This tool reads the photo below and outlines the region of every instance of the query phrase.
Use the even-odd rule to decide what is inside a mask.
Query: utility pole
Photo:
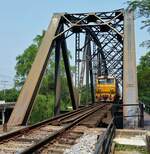
[[[8,85],[8,81],[6,80],[1,80],[0,83],[2,86],[3,87],[4,99],[5,101],[6,95],[6,86]]]

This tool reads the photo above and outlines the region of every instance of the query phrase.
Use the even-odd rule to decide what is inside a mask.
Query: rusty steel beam
[[[37,93],[39,89],[42,78],[45,71],[46,66],[51,53],[52,46],[54,37],[58,28],[58,26],[60,22],[61,16],[58,14],[54,14],[52,18],[51,22],[44,37],[40,47],[33,64],[28,76],[23,87],[21,91],[14,109],[12,113],[8,122],[9,127],[10,126],[26,124],[33,106]]]

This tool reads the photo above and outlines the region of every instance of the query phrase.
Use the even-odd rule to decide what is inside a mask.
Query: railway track
[[[63,153],[64,149],[69,147],[74,144],[76,139],[80,137],[85,132],[74,132],[73,130],[77,125],[81,123],[87,118],[92,115],[93,115],[100,110],[105,109],[103,110],[108,109],[108,105],[104,104],[96,104],[94,105],[85,107],[53,118],[44,121],[34,125],[26,127],[10,133],[8,133],[2,136],[0,136],[0,153],[10,154],[13,153],[23,153],[21,154],[30,153],[34,153],[36,150],[36,153]]]

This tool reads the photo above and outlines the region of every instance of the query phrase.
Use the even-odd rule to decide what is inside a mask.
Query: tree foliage
[[[38,49],[41,43],[45,33],[45,31],[43,31],[42,35],[37,35],[34,39],[32,44],[26,49],[25,50],[22,54],[16,57],[16,61],[17,61],[15,68],[16,72],[15,79],[16,82],[15,83],[16,87],[19,88],[23,86],[21,85],[23,85],[26,78],[31,68],[33,62],[38,51]]]
[[[0,93],[0,100],[5,100],[7,102],[16,102],[17,100],[17,98],[19,94],[18,90],[14,89],[16,88],[12,88],[10,89],[1,90]]]
[[[31,124],[35,123],[39,121],[41,121],[48,118],[53,116],[54,100],[54,95],[51,94],[47,96],[45,95],[39,94],[36,99],[33,111],[30,118],[30,122]]]
[[[29,72],[35,57],[37,52],[38,48],[35,44],[30,45],[27,49],[26,49],[22,55],[19,55],[16,59],[17,63],[15,68],[16,70],[16,86],[20,86],[18,87],[22,86]]]
[[[150,106],[150,51],[148,52],[147,53],[147,54],[141,57],[140,62],[140,63],[137,68],[138,83],[139,95],[139,99],[146,104],[149,104]]]
[[[128,1],[129,6],[128,8],[129,10],[133,10],[137,12],[137,16],[139,17],[143,17],[144,19],[142,21],[143,26],[140,28],[144,29],[142,28],[147,28],[148,32],[150,32],[150,0],[131,0],[133,1]],[[145,47],[150,48],[150,40],[145,40],[147,41],[143,41],[141,45],[142,46],[147,46]]]

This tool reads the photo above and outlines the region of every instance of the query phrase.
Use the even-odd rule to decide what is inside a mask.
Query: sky
[[[126,7],[125,0],[23,0],[25,1],[17,0],[0,0],[0,88],[5,85],[10,87],[13,83],[13,79],[15,74],[15,70],[16,58],[18,55],[22,54],[25,49],[30,45],[37,34],[41,34],[43,29],[47,29],[49,23],[53,14],[53,13],[60,12],[76,13],[79,12],[94,12],[109,11]],[[141,19],[136,19],[135,24],[136,48],[137,56],[136,54],[137,64],[139,63],[139,59],[142,55],[146,53],[146,48],[139,47],[139,45],[143,40],[147,40],[149,36],[148,32],[140,29],[141,25]]]

